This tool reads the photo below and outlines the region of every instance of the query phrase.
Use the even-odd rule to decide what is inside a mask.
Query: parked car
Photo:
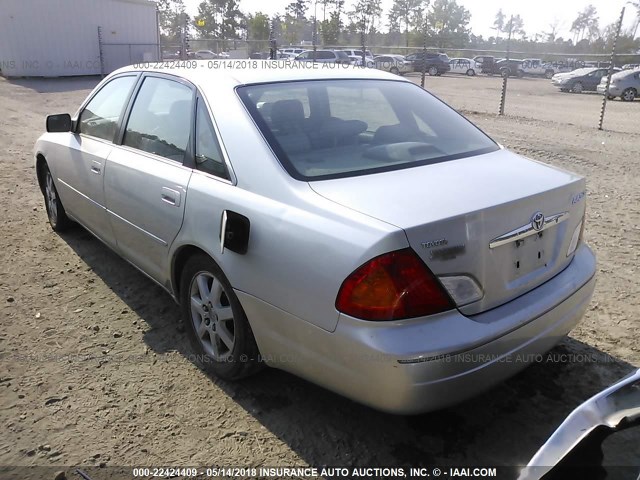
[[[475,76],[478,71],[478,68],[475,61],[470,59],[464,58],[455,58],[450,60],[450,72],[453,73],[464,74],[470,76]]]
[[[559,63],[544,62],[540,59],[524,59],[518,69],[517,74],[519,77],[528,76],[543,76],[548,79],[551,79],[556,73],[560,73],[570,71],[570,67],[564,65]]]
[[[516,373],[554,346],[577,324],[587,308],[595,286],[596,258],[583,240],[586,183],[583,177],[509,152],[444,103],[407,79],[374,69],[302,69],[283,61],[280,69],[268,64],[245,70],[124,67],[107,76],[89,95],[75,114],[48,115],[46,132],[35,143],[35,170],[51,227],[58,232],[77,222],[160,285],[180,304],[182,319],[198,363],[221,379],[234,380],[254,372],[262,363],[291,372],[362,403],[389,412],[408,414],[441,408],[471,397]]]
[[[634,70],[624,70],[612,75],[608,93],[608,98],[611,99],[618,97],[623,101],[632,101],[636,99],[640,92],[640,69]],[[598,93],[603,94],[605,93],[607,80],[607,76],[605,74],[597,88]]]
[[[196,59],[215,59],[222,58],[210,50],[199,50],[194,53]]]
[[[302,48],[298,48],[286,47],[288,48],[283,48],[279,51],[290,56],[293,58],[301,53],[302,53],[307,50]]]
[[[521,67],[522,63],[522,60],[516,59],[497,59],[494,63],[489,63],[485,62],[482,69],[483,73],[487,73],[489,75],[499,75],[503,77],[516,76],[518,71]]]
[[[489,63],[491,63],[496,59],[492,56],[488,55],[481,55],[473,57],[473,60],[476,64],[479,69],[481,69],[476,73],[481,73],[481,70],[485,61]]]
[[[350,57],[358,59],[355,65],[363,65],[362,60],[362,50],[352,49],[344,49],[340,51],[343,51]],[[370,67],[374,67],[374,57],[370,50],[365,50],[365,66]]]
[[[297,56],[296,56],[294,60],[298,61],[324,63],[350,64],[354,61],[344,52],[340,51],[317,49],[316,51],[310,50],[303,52]]]
[[[562,74],[557,74],[552,77],[552,83],[556,86],[563,92],[581,93],[584,91],[596,91],[598,85],[604,77],[608,75],[609,68],[583,68]],[[614,73],[620,71],[620,69],[614,69]]]
[[[373,63],[374,68],[392,73],[397,75],[401,75],[413,71],[410,63],[405,61],[404,57],[400,55],[382,55],[374,58]]]
[[[180,59],[180,50],[178,49],[162,49],[162,59],[165,60],[175,60]]]
[[[442,75],[450,70],[449,59],[447,55],[442,53],[426,52],[418,52],[406,56],[405,59],[412,64],[413,71],[418,72],[422,72],[423,70],[431,76]]]
[[[627,70],[640,69],[640,64],[626,64],[622,66],[622,70]]]

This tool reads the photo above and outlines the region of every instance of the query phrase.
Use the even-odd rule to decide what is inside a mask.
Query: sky
[[[471,13],[471,21],[470,26],[473,33],[487,37],[495,35],[495,31],[491,29],[497,12],[500,8],[507,16],[519,14],[524,20],[524,28],[528,35],[549,31],[549,24],[559,21],[559,35],[567,39],[573,36],[569,31],[571,25],[577,14],[590,4],[595,6],[600,17],[600,29],[617,21],[626,0],[457,0],[458,4],[464,5]],[[284,13],[286,6],[293,0],[239,0],[241,10],[246,13],[254,13],[259,11],[271,15],[275,13]],[[627,5],[623,27],[628,28],[634,24],[635,10],[631,6]],[[203,0],[184,0],[188,13],[196,16],[198,4]],[[387,13],[394,0],[382,0],[384,10],[383,19],[386,25]],[[347,12],[355,0],[346,0]],[[321,7],[318,5],[318,18],[322,18]],[[313,0],[311,0],[311,11],[308,16],[313,15]]]

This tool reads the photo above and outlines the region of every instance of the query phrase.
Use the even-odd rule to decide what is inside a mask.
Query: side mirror
[[[51,115],[47,116],[46,121],[46,128],[47,132],[70,132],[72,128],[72,123],[70,114],[64,113],[66,114],[59,114]]]

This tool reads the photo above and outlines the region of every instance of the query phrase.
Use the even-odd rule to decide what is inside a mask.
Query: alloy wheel
[[[47,213],[52,224],[56,224],[58,220],[57,197],[51,173],[47,171],[45,183],[45,197],[47,209]]]
[[[190,288],[190,312],[194,330],[206,354],[217,361],[223,361],[230,356],[235,344],[235,328],[233,311],[226,291],[220,281],[209,272],[204,271],[197,274],[192,280]]]

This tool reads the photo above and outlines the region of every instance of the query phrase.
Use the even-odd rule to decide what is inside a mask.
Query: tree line
[[[295,45],[305,41],[327,46],[358,45],[365,41],[368,46],[391,46],[420,47],[426,42],[428,46],[445,49],[466,48],[503,50],[509,37],[512,43],[512,50],[535,51],[538,47],[550,52],[557,51],[581,53],[605,53],[610,50],[616,24],[601,27],[597,10],[592,4],[579,13],[570,26],[571,38],[563,38],[557,34],[568,26],[557,20],[550,23],[547,30],[542,32],[527,32],[525,20],[520,15],[498,10],[492,29],[496,33],[487,38],[473,34],[469,26],[471,18],[470,12],[454,0],[395,0],[388,11],[383,11],[382,0],[294,0],[280,13],[270,16],[262,12],[242,13],[240,0],[204,0],[199,4],[198,14],[191,18],[186,12],[184,0],[158,0],[161,33],[165,43],[177,42],[182,27],[187,25],[194,38],[247,40],[255,43],[261,48],[271,35],[282,45]],[[640,49],[640,38],[636,38],[640,21],[640,0],[632,0],[630,9],[635,19],[634,25],[622,34],[618,46],[618,52],[634,53]]]

